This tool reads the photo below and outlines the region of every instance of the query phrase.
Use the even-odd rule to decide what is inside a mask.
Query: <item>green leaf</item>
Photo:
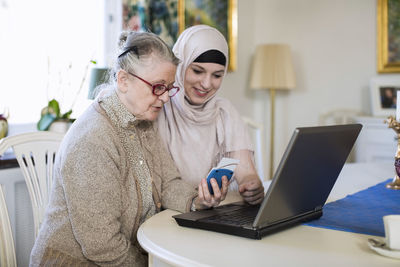
[[[49,112],[54,114],[56,118],[59,118],[60,116],[60,109],[58,101],[54,99],[53,99],[51,100],[50,100],[48,104]]]
[[[56,116],[53,114],[48,113],[44,115],[43,115],[37,124],[37,129],[41,131],[45,131],[48,130],[48,129],[52,123],[56,120]]]
[[[70,119],[70,116],[72,112],[72,109],[62,115],[61,118],[62,119]]]
[[[97,64],[97,61],[93,60],[90,60],[91,63],[96,64]]]

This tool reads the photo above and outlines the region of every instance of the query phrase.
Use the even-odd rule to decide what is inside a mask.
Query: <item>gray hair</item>
[[[155,56],[159,59],[169,62],[177,66],[179,63],[179,59],[174,54],[171,49],[160,37],[153,33],[147,32],[123,31],[120,36],[119,41],[120,52],[115,64],[114,69],[115,74],[121,69],[135,73],[139,69],[148,66],[152,63],[151,60]]]
[[[107,89],[115,88],[116,84],[116,73],[122,69],[130,72],[136,74],[137,70],[153,64],[153,58],[170,62],[176,66],[181,62],[174,54],[171,49],[160,37],[153,33],[147,32],[123,31],[120,35],[118,45],[120,50],[114,64],[113,68],[108,73],[108,82],[100,85],[94,90],[94,95],[96,95],[101,91]]]

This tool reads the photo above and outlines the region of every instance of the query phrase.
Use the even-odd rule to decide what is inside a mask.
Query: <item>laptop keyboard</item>
[[[257,206],[244,206],[240,208],[230,212],[222,214],[219,214],[206,218],[198,220],[202,222],[213,223],[219,223],[237,226],[241,226],[245,225],[252,224],[256,216],[259,209],[260,205],[255,205]]]

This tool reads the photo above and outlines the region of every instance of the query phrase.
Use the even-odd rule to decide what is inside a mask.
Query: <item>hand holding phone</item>
[[[215,178],[220,189],[222,186],[222,176],[224,176],[225,175],[228,179],[229,182],[232,177],[233,173],[234,172],[228,169],[223,169],[223,168],[221,169],[212,169],[207,178],[208,189],[209,189],[210,194],[214,194],[212,186],[210,180],[212,179],[210,178]]]
[[[210,182],[210,178],[215,178],[220,189],[222,186],[222,176],[224,176],[225,175],[228,179],[229,182],[232,177],[234,172],[235,167],[239,164],[239,160],[230,158],[222,158],[218,165],[214,168],[213,167],[207,176],[207,182],[209,191],[212,196],[214,194],[212,186]]]

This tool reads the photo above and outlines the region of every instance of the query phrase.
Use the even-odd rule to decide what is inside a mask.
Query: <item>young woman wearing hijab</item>
[[[147,257],[138,244],[136,234],[139,226],[148,218],[163,208],[175,209],[182,212],[189,211],[193,206],[198,209],[216,206],[226,195],[228,184],[226,176],[221,191],[214,180],[213,184],[214,196],[209,195],[206,180],[200,181],[198,195],[191,185],[182,180],[169,154],[166,150],[153,123],[164,105],[179,89],[174,85],[176,66],[179,61],[168,46],[155,34],[129,32],[121,36],[122,48],[114,66],[113,82],[107,85],[89,108],[73,124],[64,138],[57,154],[54,169],[55,174],[53,186],[45,217],[31,254],[30,266],[147,266]]]
[[[177,68],[175,83],[182,89],[170,102],[166,104],[158,119],[159,130],[162,138],[168,149],[184,180],[188,181],[194,186],[207,175],[211,168],[215,167],[224,156],[241,160],[234,173],[235,180],[231,184],[230,189],[237,188],[245,201],[251,204],[256,204],[261,202],[264,196],[264,189],[255,169],[252,145],[246,127],[239,114],[229,101],[216,95],[227,71],[228,61],[228,45],[223,35],[217,29],[204,25],[197,25],[186,29],[179,37],[173,48],[174,53],[181,61]]]

